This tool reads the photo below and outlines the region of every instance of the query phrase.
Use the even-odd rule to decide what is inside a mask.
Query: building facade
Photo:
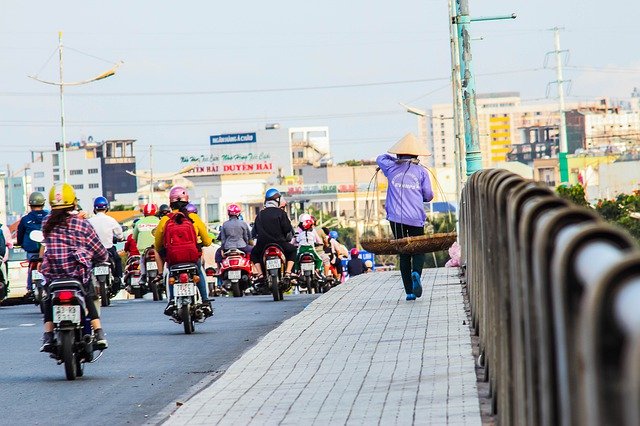
[[[110,201],[115,200],[115,194],[125,194],[136,193],[137,189],[136,177],[126,172],[135,173],[136,164],[133,145],[135,140],[109,140],[102,142],[89,142],[70,144],[66,150],[67,176],[67,183],[73,186],[82,207],[87,210],[97,196],[105,196]],[[42,192],[46,195],[54,184],[62,183],[64,179],[63,168],[63,151],[48,150],[46,151],[32,151],[32,160],[29,166],[33,190]]]

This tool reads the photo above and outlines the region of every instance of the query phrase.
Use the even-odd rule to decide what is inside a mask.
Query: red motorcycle
[[[223,252],[223,259],[221,263],[219,276],[222,280],[222,285],[227,291],[231,291],[234,297],[242,297],[250,284],[252,271],[249,255],[238,249],[234,249]]]
[[[279,301],[283,300],[283,294],[290,289],[290,283],[284,283],[283,279],[285,271],[286,259],[280,247],[274,243],[266,247],[263,256],[263,269],[265,272],[265,284],[270,290],[273,297],[274,301]]]
[[[142,297],[148,291],[147,286],[141,283],[141,279],[140,262],[141,256],[137,255],[129,256],[125,267],[124,276],[125,289],[137,299]]]

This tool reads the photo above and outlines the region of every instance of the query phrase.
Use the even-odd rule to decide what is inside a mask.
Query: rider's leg
[[[202,263],[201,259],[196,262],[197,267],[198,275],[200,279],[197,285],[203,303],[207,303],[209,302],[206,283],[206,278],[203,270]]]

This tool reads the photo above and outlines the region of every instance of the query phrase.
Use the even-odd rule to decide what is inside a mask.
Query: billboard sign
[[[252,133],[246,133],[226,134],[214,135],[210,136],[210,145],[240,144],[243,143],[256,143],[257,141],[256,133],[254,132]]]

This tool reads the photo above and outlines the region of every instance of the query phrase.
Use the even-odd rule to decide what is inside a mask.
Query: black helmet
[[[45,205],[45,199],[44,195],[40,192],[34,192],[30,194],[29,199],[29,206],[41,207]]]
[[[158,215],[161,217],[171,212],[171,208],[166,204],[161,204],[158,210]]]

